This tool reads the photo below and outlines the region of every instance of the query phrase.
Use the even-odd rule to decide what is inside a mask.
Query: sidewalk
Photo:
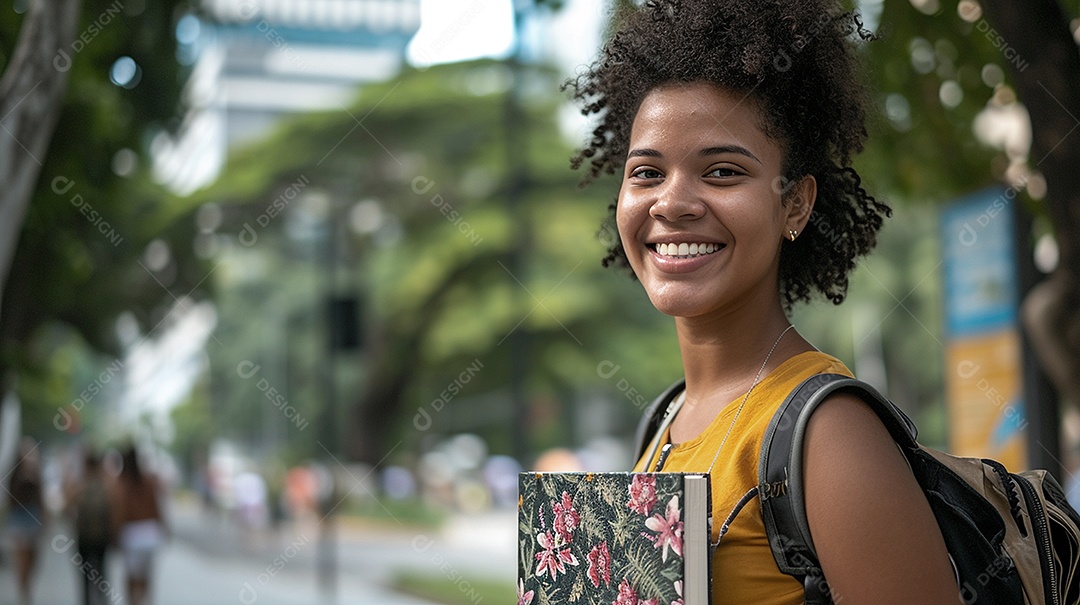
[[[373,524],[349,518],[335,518],[336,528],[333,537],[340,576],[358,576],[374,584],[388,585],[395,574],[403,571],[435,576],[452,572],[470,578],[501,581],[513,586],[516,576],[516,542],[517,520],[515,510],[481,514],[452,516],[437,532],[387,523]],[[252,532],[219,515],[205,514],[190,506],[177,505],[171,513],[173,532],[179,539],[208,554],[220,556],[241,556],[262,561],[269,566],[287,565],[291,569],[302,569],[314,575],[321,546],[320,523],[285,524],[275,531]]]
[[[432,605],[426,601],[396,593],[386,588],[395,574],[404,572],[453,580],[465,592],[465,578],[498,580],[512,587],[516,573],[516,514],[512,511],[453,517],[437,532],[391,526],[362,524],[353,519],[337,519],[336,539],[338,600],[332,601],[321,594],[315,577],[320,548],[319,525],[281,527],[277,532],[249,532],[223,517],[206,515],[190,504],[177,502],[169,510],[171,538],[158,554],[153,579],[154,605],[392,605]],[[52,523],[41,540],[35,586],[35,605],[69,605],[81,603],[77,571],[71,560],[76,549],[65,546],[72,530],[63,523]],[[109,558],[109,578],[117,583],[101,584],[109,603],[125,603],[121,559],[114,553]],[[17,605],[13,573],[9,556],[0,568],[0,605]]]
[[[377,605],[432,605],[426,601],[399,594],[386,589],[375,574],[354,567],[345,556],[338,577],[338,597],[335,601],[320,593],[314,574],[315,536],[309,536],[308,542],[292,537],[280,550],[268,543],[257,549],[237,539],[238,535],[209,525],[202,530],[182,514],[174,517],[175,535],[161,550],[156,561],[153,581],[154,605]],[[35,605],[73,605],[81,602],[77,571],[72,561],[75,547],[65,548],[70,531],[64,524],[53,524],[42,539],[34,591]],[[109,581],[99,584],[109,603],[126,603],[120,558],[113,553],[108,561]],[[0,569],[0,605],[17,605],[13,572],[9,557]],[[371,545],[343,545],[342,550],[358,549],[350,559],[365,561],[379,559],[383,553]],[[393,566],[384,566],[383,571],[389,572]]]

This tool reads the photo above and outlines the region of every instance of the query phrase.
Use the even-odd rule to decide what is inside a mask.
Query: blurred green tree
[[[1080,57],[1074,37],[1076,6],[1065,8],[1055,0],[1041,0],[1021,6],[995,0],[910,1],[858,3],[877,28],[880,38],[864,47],[879,117],[872,127],[867,151],[855,160],[869,188],[900,206],[936,217],[937,205],[990,185],[1007,186],[1015,194],[1020,215],[1034,216],[1031,242],[1048,232],[1054,235],[1060,251],[1058,266],[1024,297],[1022,319],[1041,362],[1065,402],[1080,403],[1080,351],[1076,338],[1080,321],[1077,239],[1069,235],[1077,225],[1078,176],[1071,165],[1080,144],[1073,134],[1080,111]],[[881,311],[881,330],[893,398],[915,410],[941,400],[941,370],[911,372],[931,359],[942,365],[942,342],[925,335],[942,333],[939,314],[927,296],[936,294],[941,280],[938,269],[910,256],[916,248],[941,258],[930,238],[915,248],[883,250],[876,255],[909,261],[888,267],[871,258],[864,264],[863,279],[853,280],[852,299],[868,295]],[[912,305],[927,311],[913,322],[909,317]],[[934,229],[934,221],[919,221],[928,229]],[[904,224],[898,230],[908,232],[912,224]],[[869,335],[852,334],[857,342]],[[1022,253],[1032,255],[1030,244]],[[1030,150],[1026,136],[1030,125]]]
[[[598,383],[609,380],[608,391],[624,395],[637,407],[617,406],[609,423],[622,433],[633,423],[647,397],[677,377],[679,356],[665,318],[654,312],[633,281],[598,266],[603,246],[595,235],[616,188],[598,186],[582,192],[567,164],[577,137],[567,140],[557,122],[559,74],[524,66],[523,123],[511,127],[527,129],[528,172],[519,205],[509,206],[503,107],[512,75],[503,63],[484,61],[407,72],[394,81],[365,88],[358,103],[346,111],[305,117],[283,126],[271,139],[233,155],[220,181],[194,199],[220,204],[231,232],[221,250],[221,346],[211,353],[219,396],[228,401],[229,418],[249,418],[246,424],[258,433],[261,413],[252,405],[265,397],[255,380],[237,379],[237,364],[254,359],[265,372],[285,364],[291,370],[266,377],[267,383],[286,389],[288,401],[303,414],[319,414],[326,341],[310,311],[336,279],[360,292],[365,315],[362,351],[337,362],[352,391],[337,423],[349,458],[378,464],[401,439],[415,443],[429,434],[468,430],[483,433],[498,451],[509,452],[511,362],[507,343],[516,330],[530,333],[529,362],[523,377],[539,447],[562,445],[587,437],[552,429],[579,412]],[[287,329],[290,363],[275,362],[252,328],[243,328],[252,300],[282,306],[273,325]],[[515,269],[508,258],[528,238],[528,255]],[[292,432],[290,443],[326,437]],[[620,328],[630,321],[641,328],[631,334]],[[248,302],[225,303],[230,291]],[[247,267],[244,277],[229,267]]]
[[[32,169],[20,174],[19,182],[30,178],[24,194],[14,186],[3,191],[4,205],[14,205],[22,195],[26,216],[2,221],[18,240],[0,236],[0,245],[11,245],[13,254],[0,308],[0,370],[9,378],[16,378],[23,405],[24,430],[43,438],[61,435],[54,422],[59,405],[69,404],[122,354],[115,320],[127,310],[144,332],[149,332],[206,273],[192,259],[193,225],[165,231],[165,218],[183,213],[179,208],[162,205],[170,196],[150,178],[148,142],[155,132],[175,128],[186,69],[177,62],[174,26],[187,1],[122,3],[103,0],[63,2],[33,1],[26,17],[5,9],[0,15],[0,64],[5,65],[5,80],[24,80],[26,67],[12,41],[38,35],[36,68],[42,85],[31,94],[54,87],[49,83],[66,76],[68,87],[56,96],[54,134],[47,119],[26,123],[24,117],[14,118],[24,106],[43,112],[47,105],[28,96],[7,119],[27,128],[0,136],[7,144],[16,139],[27,146],[0,156]],[[158,238],[172,252],[168,263],[155,272],[142,261],[148,242]],[[131,79],[114,80],[119,59],[134,67]],[[43,11],[58,11],[38,25],[34,15]],[[47,151],[24,137],[29,133],[47,144]],[[99,399],[82,411],[90,416],[103,402]],[[32,153],[32,160],[15,160],[19,154]]]
[[[875,128],[866,153],[858,160],[868,184],[899,204],[942,203],[983,187],[1002,184],[1017,194],[1019,214],[1034,218],[1030,242],[1049,232],[1054,236],[1059,252],[1056,268],[1024,296],[1022,321],[1038,357],[1065,402],[1080,405],[1080,303],[1080,251],[1072,234],[1079,224],[1080,177],[1072,166],[1080,145],[1074,133],[1080,109],[1080,55],[1074,35],[1076,6],[1066,9],[1056,0],[1041,0],[1021,6],[995,0],[914,1],[879,3],[881,40],[867,45],[868,62],[882,118]],[[902,289],[890,292],[899,301],[910,291]],[[1034,255],[1029,241],[1021,254]],[[885,342],[902,342],[899,334]]]
[[[376,463],[397,437],[386,427],[425,423],[455,414],[441,411],[444,393],[477,359],[485,365],[465,390],[490,394],[471,420],[452,423],[461,430],[504,425],[509,418],[510,353],[505,352],[506,316],[531,312],[525,325],[544,319],[545,289],[523,278],[528,294],[511,279],[509,253],[525,240],[538,242],[527,263],[529,276],[549,273],[552,286],[590,246],[601,255],[589,228],[603,216],[604,196],[614,194],[615,186],[601,183],[582,193],[569,188],[576,179],[563,160],[580,141],[557,139],[551,117],[558,100],[550,97],[559,76],[530,77],[526,97],[543,99],[529,111],[529,207],[543,207],[547,213],[577,208],[557,223],[544,214],[531,214],[529,235],[517,235],[517,209],[506,208],[503,95],[475,93],[508,86],[509,74],[502,65],[491,63],[408,74],[384,87],[369,88],[351,114],[313,118],[283,129],[274,139],[237,156],[219,184],[198,198],[225,203],[238,234],[232,247],[248,257],[258,253],[237,245],[243,219],[252,226],[300,178],[309,181],[348,208],[358,201],[374,202],[385,222],[351,253],[363,270],[354,278],[366,293],[369,319],[362,374],[350,383],[363,392],[341,423],[357,423],[345,436],[355,458]],[[983,65],[999,57],[986,39],[972,35],[972,23],[945,14],[927,15],[900,1],[884,5],[883,40],[866,47],[880,107],[907,107],[878,122],[859,166],[873,188],[900,205],[924,209],[1002,178],[1002,152],[976,141],[970,126],[996,89],[980,77]],[[848,311],[801,310],[805,328],[822,345],[853,363],[865,329],[880,330],[894,397],[921,414],[934,412],[942,396],[940,321],[937,306],[936,232],[931,212],[921,217],[913,216],[884,237],[882,259],[868,261],[854,281]],[[585,280],[595,300],[579,303],[580,321],[555,314],[571,334],[550,320],[533,345],[528,381],[538,416],[548,418],[554,408],[543,401],[569,400],[568,394],[597,386],[597,364],[605,360],[632,373],[611,379],[608,390],[648,400],[678,374],[677,353],[665,320],[650,310],[636,284],[586,266],[570,277]],[[287,373],[293,401],[310,415],[319,414],[321,344],[309,335],[319,324],[308,322],[301,356],[309,371]],[[266,228],[258,233],[260,246],[276,246],[272,271],[284,273],[298,252]],[[301,266],[288,270],[291,293],[324,289],[326,279],[302,275]],[[260,399],[255,384],[234,379],[214,381],[231,402],[246,388],[248,402]],[[254,334],[216,366],[231,373],[259,341]],[[954,79],[964,93],[960,103],[947,106],[940,100],[941,85]],[[569,249],[549,251],[541,234],[557,225]],[[632,300],[633,322],[608,323],[610,309],[624,309],[624,300]],[[267,298],[266,286],[254,286],[238,309]],[[929,70],[911,59],[928,45],[935,65]],[[295,325],[302,311],[284,302],[284,325]],[[579,349],[574,339],[583,328],[598,338]],[[311,252],[303,261],[309,269],[320,257]],[[641,325],[641,332],[619,329],[630,323]],[[489,347],[499,355],[494,362],[483,355]],[[567,296],[560,285],[550,300]],[[463,219],[469,226],[466,233],[455,232]],[[469,243],[469,234],[482,234],[478,244]],[[557,433],[548,442],[573,440]],[[248,410],[240,418],[258,418]]]
[[[42,163],[39,157],[44,156],[58,118],[68,77],[68,70],[55,67],[56,49],[67,47],[75,38],[81,0],[60,0],[52,2],[34,2],[29,8],[28,15],[13,47],[6,50],[4,75],[0,80],[0,113],[8,123],[3,127],[6,136],[0,139],[0,174],[7,185],[0,194],[0,296],[12,260],[22,222]],[[13,13],[3,15],[9,20],[22,21]]]
[[[1074,235],[1080,230],[1080,174],[1075,167],[1080,151],[1080,139],[1073,135],[1080,122],[1080,54],[1077,47],[1075,12],[1068,14],[1057,0],[1034,0],[1021,6],[1000,0],[982,0],[987,16],[999,34],[984,36],[1004,54],[1010,46],[1018,59],[1007,62],[1020,101],[1024,104],[1030,117],[1032,133],[1029,167],[1045,180],[1044,212],[1051,220],[1058,249],[1058,263],[1052,274],[1029,291],[1023,304],[1023,319],[1041,362],[1065,402],[1080,408],[1080,239]]]

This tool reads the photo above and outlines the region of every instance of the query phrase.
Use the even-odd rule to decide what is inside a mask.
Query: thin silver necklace
[[[780,334],[774,342],[757,373],[751,386],[744,396],[719,446],[707,472],[711,475],[713,468],[718,457],[725,444],[751,393],[757,385],[768,362],[783,336],[795,326],[789,324]]]

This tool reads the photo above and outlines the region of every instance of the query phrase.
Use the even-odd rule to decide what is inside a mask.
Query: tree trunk
[[[343,443],[348,459],[367,464],[374,468],[383,465],[386,456],[393,450],[391,427],[404,406],[406,395],[415,377],[420,358],[420,345],[424,334],[412,334],[406,339],[396,339],[384,349],[377,362],[373,364],[369,384],[362,396],[356,403],[355,415],[349,425],[350,430]],[[431,423],[429,418],[417,420],[418,423]],[[418,424],[418,430],[426,429],[426,424]]]
[[[1070,29],[1070,21],[1056,0],[982,0],[981,4],[993,29],[980,20],[973,35],[985,35],[1006,57],[1019,98],[1029,111],[1032,129],[1031,165],[1044,176],[1047,184],[1045,207],[1053,224],[1060,253],[1059,264],[1052,276],[1034,288],[1024,300],[1022,319],[1040,362],[1063,399],[1073,405],[1080,405],[1080,248],[1080,175],[1075,166],[1080,153],[1080,51]]]
[[[2,297],[29,203],[33,196],[49,143],[60,115],[71,62],[60,55],[60,50],[68,50],[75,39],[82,0],[33,0],[22,24],[12,57],[0,80],[0,179],[0,190],[0,299]],[[7,377],[0,375],[0,397],[5,397],[9,386]],[[0,452],[7,446],[1,441]],[[9,431],[0,430],[0,436]]]
[[[393,422],[402,413],[407,395],[421,365],[424,341],[438,316],[449,293],[467,276],[477,271],[478,267],[491,262],[496,257],[491,255],[479,255],[445,275],[412,317],[397,317],[392,323],[399,328],[390,330],[369,352],[372,359],[368,385],[352,407],[342,448],[350,460],[378,467],[396,446],[391,444]],[[419,407],[413,424],[417,431],[426,431],[432,422],[430,411]]]
[[[4,185],[0,190],[0,298],[8,275],[27,209],[34,192],[38,177],[61,110],[72,57],[71,44],[75,39],[82,0],[33,0],[24,21],[11,59],[0,82],[0,180]]]
[[[1080,292],[1075,286],[1076,282],[1068,283],[1064,272],[1059,271],[1036,286],[1026,296],[1022,306],[1022,318],[1030,339],[1037,351],[1043,369],[1054,384],[1063,400],[1075,405],[1080,404],[1080,382],[1077,378],[1078,365],[1078,349],[1080,345]]]

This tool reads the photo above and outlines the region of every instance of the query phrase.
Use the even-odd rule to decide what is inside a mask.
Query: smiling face
[[[789,236],[789,229],[801,230],[813,204],[813,178],[803,179],[785,204],[781,200],[783,154],[780,143],[768,137],[760,126],[763,118],[753,100],[705,82],[655,88],[643,100],[634,121],[617,209],[617,222],[626,256],[657,310],[676,317],[699,317],[743,305],[779,305],[778,264],[782,240]]]

